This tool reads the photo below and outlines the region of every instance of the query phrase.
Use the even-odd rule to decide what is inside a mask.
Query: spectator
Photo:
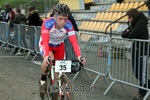
[[[15,12],[12,10],[11,12],[10,10],[8,17],[9,15],[8,26],[9,28],[13,28],[13,25],[15,16]]]
[[[140,82],[140,86],[145,87],[145,88],[148,87],[150,88],[150,80],[148,79],[147,78],[147,69],[146,71],[147,67],[148,59],[147,60],[148,53],[147,55],[148,44],[145,42],[133,42],[132,47],[132,66],[133,72],[135,76],[139,81]],[[148,20],[146,16],[141,12],[140,12],[136,9],[131,9],[127,11],[126,14],[128,17],[128,23],[129,27],[123,31],[122,36],[124,38],[135,39],[148,40],[148,27],[147,29]],[[146,95],[147,91],[143,89],[139,89],[139,92],[137,96],[133,98],[135,99],[133,100],[143,100],[144,96]]]
[[[12,11],[10,11],[8,16],[9,16],[8,24],[9,32],[9,36],[11,37],[8,37],[9,42],[12,43],[14,42],[14,30],[13,26],[14,22],[15,13],[12,9]]]
[[[5,22],[8,22],[9,18],[10,20],[9,14],[11,10],[12,12],[12,9],[8,3],[5,3],[5,6],[6,10],[5,8],[4,18]]]
[[[15,11],[16,15],[14,21],[15,24],[27,24],[27,17],[25,15],[21,13],[21,9],[20,8],[16,8]]]
[[[20,8],[17,8],[15,10],[16,15],[14,19],[14,22],[15,24],[27,24],[27,17],[25,15],[21,13],[21,9]],[[20,39],[21,40],[21,46],[24,46],[25,48],[27,48],[27,43],[26,44],[25,35],[26,35],[26,30],[25,30],[26,27],[23,27],[21,28],[21,32],[22,34],[20,34],[21,35],[21,39]],[[16,49],[16,52],[19,51]],[[17,35],[17,34],[16,35]],[[17,36],[16,36],[17,37]]]
[[[68,38],[68,36],[67,36],[64,41],[65,45],[65,49],[67,53],[66,54],[66,59],[75,59],[76,56],[74,51]],[[68,19],[72,24],[76,33],[76,37],[77,39],[78,32],[78,30],[79,32],[78,27],[75,20],[74,19],[71,13],[70,12]]]
[[[0,13],[0,21],[5,21],[4,18],[4,16],[5,10],[1,10]]]
[[[150,0],[147,0],[146,5],[148,8],[148,17],[150,20]]]
[[[68,18],[71,22],[73,25],[76,32],[78,32],[78,30],[79,32],[78,27],[74,18],[71,13],[70,13]]]
[[[28,18],[29,24],[30,25],[37,26],[41,26],[42,25],[42,21],[37,10],[36,10],[34,6],[30,6],[32,7],[29,7],[28,11],[29,10]]]
[[[34,6],[30,6],[32,7],[29,7],[29,12],[28,17],[29,25],[36,26],[41,26],[42,25],[42,21],[37,10],[36,10]],[[34,38],[35,34],[34,36],[35,31],[33,27],[29,27],[30,41],[30,48],[31,50],[35,50],[35,49],[34,46],[35,48],[34,43]],[[33,54],[32,53],[32,55],[33,55]]]

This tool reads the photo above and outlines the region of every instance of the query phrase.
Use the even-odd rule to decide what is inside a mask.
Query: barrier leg
[[[2,44],[2,46],[0,48],[1,50],[3,48],[5,44]]]
[[[9,50],[10,50],[8,43],[5,48],[4,46],[4,51]]]
[[[88,74],[87,70],[85,70],[86,73],[91,80],[91,77],[89,73]]]
[[[128,93],[124,87],[122,83],[120,83],[126,94],[130,97],[131,97]]]
[[[85,71],[89,78],[91,79],[91,77],[89,73],[87,72],[88,71],[83,69],[82,71]],[[78,75],[80,72],[77,72],[73,78],[74,81],[75,79]]]
[[[100,76],[100,75],[99,73],[93,82],[91,86],[94,86]]]
[[[109,83],[105,77],[104,75],[103,77],[104,79],[108,85],[109,87]]]
[[[147,100],[147,99],[150,94],[150,89],[145,96],[143,100]]]
[[[12,50],[10,54],[11,54],[15,51],[16,47],[15,46],[13,50]]]
[[[73,78],[74,81],[75,79],[80,72],[77,72]]]
[[[32,63],[38,54],[36,53],[32,59],[32,61],[31,59]]]
[[[20,55],[21,55],[21,49],[19,49],[15,56]]]
[[[27,56],[24,58],[27,59],[28,58],[31,52],[28,52]]]
[[[112,82],[106,90],[103,95],[106,95],[107,93],[115,82],[115,80],[112,81]]]

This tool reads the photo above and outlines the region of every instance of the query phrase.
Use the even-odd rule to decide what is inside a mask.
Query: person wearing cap
[[[56,60],[60,60],[64,59],[65,55],[65,52],[64,39],[66,36],[67,35],[74,50],[77,58],[81,63],[81,53],[80,48],[77,41],[74,28],[72,24],[68,19],[68,17],[70,13],[70,8],[65,4],[60,4],[60,3],[56,5],[54,9],[54,17],[51,17],[45,20],[42,25],[41,30],[41,35],[39,43],[39,46],[40,52],[43,57],[43,62],[41,66],[42,71],[41,78],[39,84],[40,82],[40,96],[44,95],[46,92],[46,74],[45,72],[47,67],[49,63],[48,59],[50,56],[51,60],[55,59]],[[82,63],[85,64],[85,59],[84,57]]]
[[[146,88],[149,87],[150,87],[150,81],[147,77],[147,67],[148,59],[147,61],[148,56],[147,52],[148,48],[148,44],[146,42],[134,41],[132,45],[132,66],[133,72],[135,76],[139,81],[139,85]],[[141,12],[140,12],[136,9],[131,9],[127,11],[126,14],[128,18],[128,28],[123,31],[122,33],[122,37],[125,38],[133,39],[148,40],[148,28],[147,26],[148,22],[148,18]],[[139,89],[139,91],[138,95],[133,98],[133,100],[143,100],[143,99],[147,92],[147,90],[141,89]]]

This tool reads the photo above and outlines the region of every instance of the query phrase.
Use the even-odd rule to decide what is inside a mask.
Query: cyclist
[[[51,58],[52,59],[59,60],[64,59],[65,52],[64,41],[65,36],[68,35],[70,41],[72,45],[78,60],[81,61],[81,54],[80,49],[78,43],[76,39],[75,31],[73,26],[71,22],[68,19],[68,18],[70,11],[69,7],[65,4],[59,4],[61,3],[57,4],[55,8],[54,9],[54,17],[51,17],[45,20],[42,25],[41,32],[41,37],[39,43],[39,45],[40,51],[43,57],[43,62],[41,66],[42,73],[40,83],[40,94],[42,94],[42,95],[46,93],[46,74],[45,72],[49,62],[48,59],[49,55]],[[84,57],[82,63],[85,64],[85,59]]]

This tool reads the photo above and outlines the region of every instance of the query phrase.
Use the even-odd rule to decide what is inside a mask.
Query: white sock
[[[40,82],[42,86],[46,81],[41,80]]]

